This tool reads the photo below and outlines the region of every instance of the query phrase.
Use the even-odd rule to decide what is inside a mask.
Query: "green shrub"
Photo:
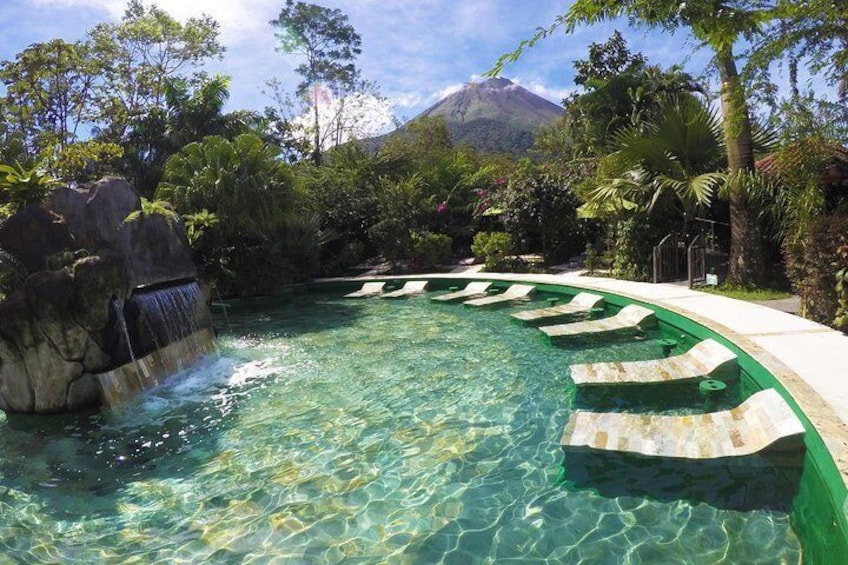
[[[585,249],[585,253],[584,266],[589,274],[593,274],[598,268],[600,259],[594,245],[591,243],[587,243]]]
[[[412,253],[413,259],[419,266],[431,266],[445,264],[449,262],[452,256],[451,251],[452,240],[449,236],[425,231],[423,232],[413,232],[411,235]]]
[[[377,252],[381,254],[388,260],[392,261],[409,257],[411,252],[412,242],[410,231],[406,223],[400,219],[394,218],[388,218],[377,223],[369,230],[368,234]]]
[[[811,223],[805,236],[793,242],[788,242],[785,247],[787,273],[796,291],[801,297],[803,316],[820,323],[840,327],[837,322],[841,322],[843,317],[838,314],[839,298],[835,283],[835,276],[844,264],[839,251],[848,243],[848,214],[834,214],[821,217]]]
[[[835,276],[836,282],[835,289],[837,297],[837,308],[835,317],[833,323],[834,327],[844,332],[848,329],[848,245],[842,245],[837,252],[840,260],[837,266],[839,269]]]
[[[490,271],[503,270],[507,265],[507,260],[514,250],[514,243],[511,235],[503,232],[479,232],[474,237],[471,249],[475,256],[484,259],[486,270]]]
[[[550,167],[535,165],[528,161],[523,161],[512,175],[507,184],[498,190],[494,199],[495,206],[502,209],[501,219],[507,232],[511,235],[522,252],[541,251],[547,263],[553,263],[568,259],[581,251],[586,240],[585,225],[577,219],[577,209],[580,203],[571,186],[581,177],[579,171],[571,169],[564,171]]]

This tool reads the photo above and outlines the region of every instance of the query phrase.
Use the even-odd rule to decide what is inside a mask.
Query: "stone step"
[[[718,459],[751,455],[768,449],[783,452],[797,452],[803,449],[804,427],[791,408],[775,389],[767,389],[756,393],[734,409],[704,414],[678,416],[624,413],[603,413],[580,411],[572,413],[565,427],[561,442],[564,450],[594,450],[611,451],[645,456],[681,459]]]
[[[726,347],[712,339],[707,339],[694,346],[688,351],[680,355],[662,359],[627,362],[605,362],[570,365],[571,378],[577,386],[605,385],[632,385],[690,381],[707,377],[720,380],[732,380],[738,376],[739,369],[736,355]]]

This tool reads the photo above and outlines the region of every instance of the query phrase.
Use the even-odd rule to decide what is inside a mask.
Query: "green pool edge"
[[[518,281],[488,278],[484,275],[464,278],[433,275],[418,276],[413,278],[429,280],[428,291],[438,291],[475,281],[490,281],[495,288],[503,289],[517,282],[534,285],[539,292],[570,297],[586,289],[605,298],[607,305],[617,309],[629,304],[638,304],[654,311],[661,329],[666,333],[679,336],[691,345],[706,338],[713,338],[737,353],[740,368],[754,381],[746,384],[756,388],[747,392],[771,388],[776,389],[792,408],[805,427],[805,452],[803,469],[798,493],[794,499],[791,514],[792,523],[802,542],[805,563],[848,563],[848,488],[837,465],[819,432],[783,384],[750,353],[741,346],[712,328],[678,313],[647,301],[599,290],[567,285],[522,280]],[[307,292],[337,292],[341,294],[357,289],[365,282],[394,280],[398,287],[408,278],[376,277],[372,279],[359,278],[316,281],[292,287],[288,293],[290,297]]]

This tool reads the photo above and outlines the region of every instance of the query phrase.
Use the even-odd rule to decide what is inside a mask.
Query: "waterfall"
[[[111,302],[112,307],[116,315],[116,318],[123,333],[124,339],[131,361],[135,364],[136,358],[134,353],[126,320],[121,303],[116,296]]]
[[[138,306],[140,312],[158,347],[173,343],[198,331],[202,326],[201,315],[203,303],[199,285],[195,282],[183,284],[135,294],[133,299]]]
[[[104,404],[114,407],[124,403],[143,391],[158,385],[170,376],[183,370],[201,356],[215,352],[214,336],[209,315],[199,286],[195,281],[151,289],[137,289],[122,309],[119,301],[112,300],[133,361],[97,375]],[[131,337],[136,349],[129,345]]]

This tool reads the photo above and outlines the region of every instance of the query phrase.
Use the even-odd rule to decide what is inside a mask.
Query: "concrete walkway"
[[[426,278],[465,279],[473,277],[485,280],[566,285],[576,289],[602,291],[653,304],[685,316],[721,334],[755,359],[775,376],[800,407],[822,437],[848,486],[848,336],[814,322],[762,305],[694,291],[680,285],[643,283],[597,277],[581,276],[581,272],[573,271],[557,275],[481,273],[476,275],[462,274],[432,274]]]

